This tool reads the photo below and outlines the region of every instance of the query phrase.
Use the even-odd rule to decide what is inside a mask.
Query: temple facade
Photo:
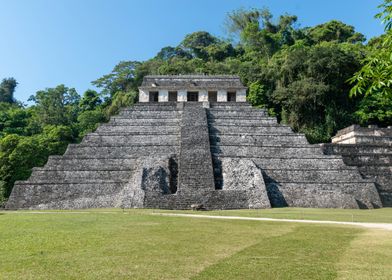
[[[246,102],[246,92],[247,88],[242,84],[238,76],[218,75],[213,76],[201,75],[160,75],[156,76],[145,76],[143,82],[139,89],[139,102],[217,102]]]

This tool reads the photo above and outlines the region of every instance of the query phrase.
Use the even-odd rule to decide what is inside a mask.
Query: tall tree
[[[140,84],[144,75],[136,69],[143,63],[136,61],[122,61],[116,65],[112,71],[112,72],[92,82],[95,86],[102,89],[102,94],[107,96],[112,97],[119,91],[126,92],[133,90],[137,90],[138,85]]]
[[[385,26],[385,33],[383,37],[378,38],[378,43],[373,41],[370,54],[364,61],[364,65],[349,81],[354,85],[350,92],[351,96],[361,95],[364,96],[357,113],[360,123],[365,124],[371,123],[384,125],[388,125],[392,124],[392,0],[386,0],[378,7],[384,10],[375,16],[381,19]]]
[[[103,102],[102,101],[99,96],[99,94],[94,90],[90,90],[90,89],[85,91],[79,103],[79,107],[82,112],[89,110],[93,110],[99,105]]]
[[[0,84],[0,102],[13,103],[15,102],[14,95],[15,89],[18,83],[17,82],[14,78],[4,78]]]
[[[33,101],[36,103],[35,108],[37,109],[40,122],[44,125],[68,125],[76,121],[78,110],[78,106],[80,98],[75,89],[66,87],[64,85],[60,85],[54,88],[48,88],[45,90],[38,91],[35,95],[30,97],[28,101]]]
[[[308,34],[316,43],[324,41],[332,41],[341,43],[344,42],[354,43],[361,42],[365,41],[365,37],[363,34],[356,32],[353,26],[344,23],[336,20],[334,20],[324,23],[308,29]]]

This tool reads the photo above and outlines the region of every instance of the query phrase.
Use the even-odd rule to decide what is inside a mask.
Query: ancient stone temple
[[[44,167],[35,168],[30,178],[26,181],[16,183],[8,202],[7,208],[37,208],[41,209],[56,208],[136,207],[178,209],[189,209],[193,205],[201,205],[207,209],[263,208],[289,206],[306,207],[370,208],[381,207],[380,197],[373,180],[363,178],[356,167],[346,165],[340,155],[325,155],[319,145],[310,145],[303,134],[294,133],[288,126],[278,124],[275,118],[269,117],[265,110],[253,108],[246,102],[246,89],[236,76],[146,76],[140,88],[139,103],[130,108],[126,108],[92,133],[88,134],[80,144],[70,145],[63,156],[51,156]]]
[[[341,155],[345,164],[349,166],[353,166],[357,167],[362,177],[367,178],[374,181],[381,198],[384,207],[392,207],[392,127],[385,128],[381,128],[372,125],[368,127],[361,127],[357,125],[353,125],[339,131],[336,136],[332,138],[332,143],[322,145],[325,154],[332,155]]]

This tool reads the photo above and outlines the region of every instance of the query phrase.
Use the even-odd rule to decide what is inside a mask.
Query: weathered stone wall
[[[169,158],[175,158],[179,149],[181,110],[177,109],[176,103],[164,103],[157,105],[147,103],[135,105],[132,109],[123,109],[118,116],[111,118],[110,122],[101,126],[93,133],[88,134],[79,145],[70,145],[63,156],[51,156],[44,168],[35,168],[30,178],[23,182],[16,182],[6,207],[10,209],[21,208],[59,209],[78,208],[117,207],[123,206],[132,207],[144,207],[145,199],[145,185],[155,182],[149,179],[153,174],[160,178],[165,177],[166,167],[162,162],[167,162]]]
[[[352,137],[344,137],[347,135],[352,134],[352,126],[347,129],[341,131],[345,131],[349,133],[341,133],[342,138],[341,139],[345,144],[335,143],[322,145],[323,152],[327,155],[338,155],[343,157],[343,160],[346,165],[354,167],[358,169],[362,177],[375,182],[375,184],[381,198],[383,206],[388,207],[392,207],[392,138],[388,138],[387,132],[390,133],[391,129],[378,129],[373,127],[369,128],[355,128],[356,132],[360,131],[358,139],[358,133]],[[357,144],[346,144],[348,139],[352,142]]]
[[[367,127],[362,127],[358,125],[353,125],[346,128],[339,130],[336,135],[332,139],[332,143],[339,144],[360,144],[383,145],[391,145],[392,141],[392,127],[385,128],[381,128],[375,125],[370,125]]]
[[[248,104],[228,104],[213,104],[208,111],[210,130],[211,150],[215,167],[215,177],[218,188],[223,188],[223,178],[220,164],[227,158],[243,159],[252,160],[262,172],[267,189],[271,205],[277,207],[287,206],[302,207],[373,208],[381,207],[380,199],[372,180],[364,180],[356,168],[346,166],[343,162],[341,157],[325,155],[318,145],[309,145],[303,134],[295,134],[289,127],[277,124],[275,119],[269,118],[263,110],[251,108]]]

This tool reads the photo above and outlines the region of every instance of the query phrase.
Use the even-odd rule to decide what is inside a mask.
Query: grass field
[[[299,224],[295,223],[228,220],[197,219],[185,217],[171,217],[150,215],[161,210],[123,210],[104,209],[91,211],[78,211],[0,212],[0,279],[268,279],[392,279],[392,231],[373,230],[344,226]],[[313,209],[289,209],[196,212],[199,214],[284,218],[292,218],[349,221],[353,220],[371,222],[392,222],[392,209],[383,209],[366,211]]]

